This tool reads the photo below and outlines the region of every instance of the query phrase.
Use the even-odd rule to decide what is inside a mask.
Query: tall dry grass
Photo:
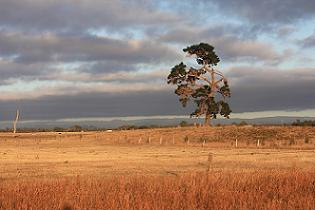
[[[258,209],[266,209],[270,210],[279,209],[284,209],[288,210],[293,209],[315,209],[315,172],[306,172],[294,170],[290,171],[264,171],[232,173],[226,172],[193,173],[180,176],[123,176],[104,179],[105,178],[91,178],[85,177],[65,178],[45,180],[2,180],[0,183],[0,209],[117,209],[154,209],[158,210],[165,209]]]

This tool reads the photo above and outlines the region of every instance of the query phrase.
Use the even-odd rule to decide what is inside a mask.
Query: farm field
[[[200,127],[168,128],[105,132],[51,133],[0,133],[0,209],[66,209],[69,203],[69,209],[87,209],[94,204],[94,209],[99,209],[103,205],[105,209],[245,209],[295,209],[300,205],[307,209],[315,208],[315,129],[310,127],[225,126],[227,127]],[[292,193],[296,196],[292,202]],[[33,200],[36,195],[40,200]]]

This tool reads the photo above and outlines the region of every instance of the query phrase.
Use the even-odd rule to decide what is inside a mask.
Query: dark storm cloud
[[[187,109],[182,108],[173,90],[165,90],[161,91],[145,91],[121,93],[95,93],[91,92],[72,95],[42,97],[35,99],[25,99],[6,101],[0,101],[0,115],[3,120],[11,120],[17,107],[22,111],[22,119],[26,120],[33,119],[52,119],[67,118],[90,117],[103,117],[126,116],[149,115],[175,115],[190,114],[193,110],[191,101]],[[315,90],[315,85],[314,81],[315,77],[314,69],[282,70],[269,69],[269,70],[247,68],[243,67],[230,70],[227,76],[230,81],[232,96],[230,99],[231,107],[234,113],[253,111],[291,110],[314,109],[315,107]]]
[[[70,31],[85,30],[91,28],[99,28],[106,27],[119,28],[122,26],[140,26],[144,24],[154,24],[158,25],[163,24],[168,24],[172,22],[179,21],[177,17],[171,13],[167,13],[153,9],[150,1],[140,0],[141,1],[130,0],[132,1],[116,0],[107,1],[97,0],[92,1],[86,0],[66,0],[62,1],[48,0],[0,0],[0,25],[11,28],[21,28],[25,30],[43,30],[66,31]]]
[[[315,69],[305,69],[285,70],[269,69],[246,67],[239,67],[230,70],[227,76],[231,81],[231,85],[233,97],[231,99],[231,103],[234,108],[234,111],[238,112],[255,111],[278,110],[298,110],[315,108],[315,98],[311,96],[315,94]]]
[[[88,93],[71,96],[58,96],[42,97],[38,99],[30,100],[8,101],[0,101],[0,110],[1,120],[11,120],[17,107],[21,110],[21,119],[27,120],[30,119],[54,119],[67,118],[90,117],[105,117],[128,116],[139,116],[167,114],[181,114],[186,113],[184,109],[180,107],[178,100],[173,91],[148,91],[146,92],[122,93],[118,94],[100,93]]]
[[[309,81],[307,82],[300,81],[292,84],[280,85],[269,86],[267,85],[263,87],[249,86],[235,86],[232,93],[231,104],[232,110],[237,113],[242,112],[271,111],[275,110],[286,111],[294,110],[294,111],[306,109],[315,109],[315,98],[310,96],[315,94],[315,87],[314,82]]]

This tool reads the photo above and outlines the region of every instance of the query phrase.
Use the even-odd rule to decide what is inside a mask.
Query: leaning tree
[[[173,84],[178,86],[175,92],[179,97],[180,101],[184,107],[190,99],[193,99],[197,107],[195,111],[191,113],[191,117],[199,117],[205,114],[205,125],[209,125],[211,119],[215,119],[218,114],[228,118],[231,112],[227,99],[231,96],[230,89],[227,80],[222,73],[214,68],[220,61],[214,50],[214,47],[206,43],[202,43],[190,46],[182,50],[191,56],[195,56],[196,61],[200,68],[188,67],[182,62],[172,68],[170,73],[168,76],[168,84]]]

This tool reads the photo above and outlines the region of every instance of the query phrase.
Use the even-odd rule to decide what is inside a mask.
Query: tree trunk
[[[205,126],[210,126],[211,124],[210,125],[211,121],[211,115],[210,114],[206,114],[204,125]]]

